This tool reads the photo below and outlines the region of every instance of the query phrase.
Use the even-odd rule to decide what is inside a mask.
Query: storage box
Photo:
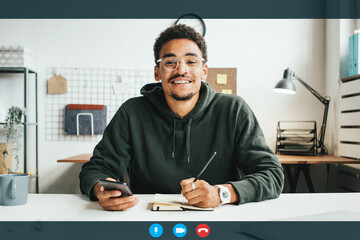
[[[68,104],[65,108],[65,132],[69,135],[102,135],[106,126],[107,112],[107,107],[104,105],[80,104]]]
[[[0,67],[25,67],[29,68],[34,69],[34,52],[23,46],[0,46]]]

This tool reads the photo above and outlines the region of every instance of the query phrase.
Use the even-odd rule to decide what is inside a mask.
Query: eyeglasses
[[[182,61],[185,63],[187,68],[191,69],[195,69],[201,67],[203,61],[205,61],[205,59],[195,56],[187,56],[180,60],[175,57],[169,57],[161,58],[156,61],[157,63],[162,62],[166,70],[171,71],[175,70],[179,66],[179,62]]]

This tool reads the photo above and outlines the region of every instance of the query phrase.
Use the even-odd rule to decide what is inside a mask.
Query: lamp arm
[[[328,97],[326,98],[322,96],[316,91],[307,84],[299,77],[295,75],[294,78],[296,79],[307,89],[318,99],[325,105],[324,113],[323,117],[323,121],[320,130],[320,135],[318,143],[318,147],[320,150],[320,154],[328,154],[328,152],[324,144],[324,142],[326,127],[328,112],[329,105],[330,101],[330,98]]]
[[[299,77],[296,75],[293,77],[296,79],[307,89],[318,99],[325,105],[329,102],[329,100],[322,96],[315,90],[306,83]]]
[[[329,104],[330,101],[328,101],[325,105],[324,113],[323,118],[323,120],[320,131],[320,136],[318,146],[320,149],[320,154],[328,154],[328,152],[324,144],[325,133],[326,129],[326,125],[328,112]]]

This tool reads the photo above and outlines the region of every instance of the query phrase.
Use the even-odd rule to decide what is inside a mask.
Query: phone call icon
[[[203,232],[208,233],[209,230],[206,228],[199,228],[198,231],[199,233]]]
[[[199,224],[196,229],[196,232],[198,236],[203,238],[207,237],[210,233],[210,229],[208,225],[206,224]]]

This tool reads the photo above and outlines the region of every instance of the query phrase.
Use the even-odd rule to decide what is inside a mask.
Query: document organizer
[[[70,135],[102,135],[106,126],[107,112],[107,107],[104,105],[77,104],[68,104],[65,108],[65,132]]]
[[[276,153],[292,155],[315,155],[317,152],[317,138],[316,121],[279,121],[277,127],[276,149]]]

